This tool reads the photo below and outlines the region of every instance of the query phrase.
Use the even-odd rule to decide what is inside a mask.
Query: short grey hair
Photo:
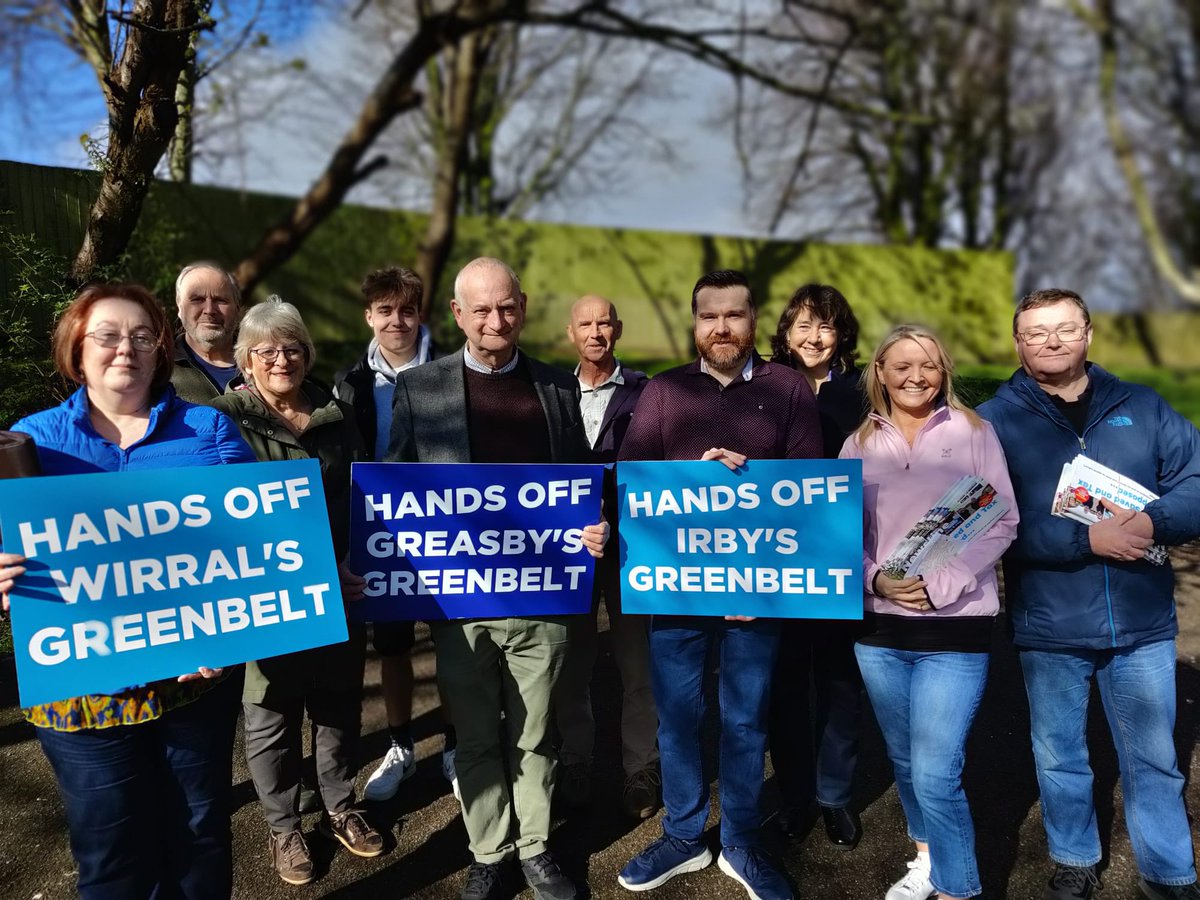
[[[217,262],[208,260],[199,260],[191,263],[183,267],[177,277],[175,284],[175,298],[177,305],[180,300],[184,281],[188,275],[197,270],[213,270],[224,277],[229,287],[231,300],[240,306],[241,302],[241,288],[233,274],[227,270]]]
[[[316,351],[308,330],[297,308],[277,295],[271,295],[264,301],[250,308],[242,319],[234,350],[235,362],[248,384],[253,384],[250,361],[250,351],[256,344],[272,342],[301,344],[305,350],[305,377],[311,371],[316,357]]]
[[[454,282],[454,298],[458,299],[461,295],[463,285],[467,277],[481,269],[499,270],[506,274],[510,280],[513,287],[519,293],[521,289],[520,279],[510,266],[497,258],[489,257],[479,257],[466,264],[458,273]]]

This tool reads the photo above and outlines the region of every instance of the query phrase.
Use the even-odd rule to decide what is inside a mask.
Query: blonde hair
[[[862,378],[863,386],[871,411],[885,418],[891,418],[891,402],[884,384],[879,375],[879,370],[888,351],[901,340],[918,341],[924,338],[934,344],[939,358],[933,361],[938,366],[943,378],[940,396],[945,405],[964,414],[973,427],[982,427],[982,420],[955,393],[953,385],[953,362],[940,338],[930,329],[917,324],[903,324],[894,327],[882,340],[875,351],[869,365],[865,366]],[[880,425],[868,417],[854,434],[854,439],[860,448]]]
[[[304,376],[308,375],[315,361],[316,351],[310,335],[297,308],[276,295],[271,295],[264,301],[250,308],[241,321],[234,349],[235,362],[248,384],[253,384],[250,361],[250,350],[259,343],[279,341],[299,343],[305,350]]]

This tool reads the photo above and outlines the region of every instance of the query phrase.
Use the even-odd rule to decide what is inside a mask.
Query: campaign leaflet
[[[945,565],[962,552],[965,547],[988,531],[1008,511],[1008,504],[998,494],[993,486],[979,476],[967,475],[954,482],[946,492],[914,525],[881,565],[884,575],[897,579],[930,573]]]
[[[1052,515],[1077,521],[1090,526],[1114,515],[1100,501],[1107,500],[1117,506],[1140,511],[1151,501],[1159,499],[1157,495],[1132,479],[1079,453],[1074,459],[1064,465],[1052,500],[1051,511]],[[1154,544],[1145,551],[1145,559],[1155,565],[1165,564],[1168,558],[1167,548],[1160,544]]]

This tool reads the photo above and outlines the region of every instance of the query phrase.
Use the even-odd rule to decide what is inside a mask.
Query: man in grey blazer
[[[456,768],[473,859],[461,900],[489,900],[506,895],[505,873],[514,856],[538,900],[571,900],[576,891],[547,849],[555,763],[551,732],[551,696],[566,655],[569,617],[451,620],[432,623],[440,691],[447,699],[458,738]],[[519,352],[517,345],[525,315],[526,297],[514,272],[500,260],[482,257],[467,264],[455,279],[452,312],[467,341],[462,351],[402,373],[397,380],[388,461],[417,462],[561,463],[589,461],[574,377]],[[584,544],[593,556],[601,557],[609,526],[604,522],[584,528]]]

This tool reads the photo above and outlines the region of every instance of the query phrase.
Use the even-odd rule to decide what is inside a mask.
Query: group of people
[[[1019,301],[1012,323],[1019,370],[977,411],[960,401],[948,349],[930,329],[896,326],[857,369],[858,323],[847,300],[830,285],[803,285],[783,309],[767,360],[755,351],[758,311],[750,282],[741,272],[717,270],[698,280],[690,297],[697,360],[647,379],[614,355],[623,328],[613,302],[590,294],[575,302],[566,331],[580,358],[574,373],[542,363],[518,348],[528,301],[512,268],[487,256],[471,261],[456,276],[451,308],[465,345],[439,357],[421,320],[422,282],[406,268],[373,271],[363,282],[364,317],[373,335],[364,355],[327,386],[311,375],[316,351],[298,309],[275,296],[244,311],[236,282],[215,263],[185,266],[176,284],[178,336],[154,296],[135,285],[90,285],[68,306],[53,334],[57,369],[81,387],[62,404],[14,424],[35,438],[43,475],[319,458],[337,558],[347,552],[352,461],[539,463],[704,459],[737,471],[754,459],[861,459],[864,492],[862,621],[622,614],[614,479],[607,477],[603,519],[584,528],[584,547],[598,559],[591,615],[431,621],[445,732],[442,768],[460,802],[471,854],[462,900],[509,897],[517,870],[539,900],[570,900],[578,892],[549,849],[552,797],[576,807],[590,803],[594,726],[589,689],[597,648],[598,603],[605,603],[622,691],[623,809],[644,820],[663,807],[662,834],[617,874],[621,887],[643,892],[712,863],[703,835],[710,801],[702,735],[708,697],[719,701],[720,869],[759,900],[794,897],[791,881],[763,849],[762,785],[768,749],[784,803],[774,820],[786,835],[801,835],[817,806],[832,845],[852,851],[863,835],[852,793],[864,689],[883,733],[916,854],[885,900],[973,898],[981,893],[973,821],[961,783],[967,737],[983,696],[1000,597],[995,568],[1003,558],[1007,617],[1025,676],[1043,817],[1053,865],[1046,900],[1091,897],[1101,856],[1085,734],[1090,681],[1097,681],[1121,762],[1126,818],[1145,897],[1200,898],[1175,746],[1175,619],[1172,570],[1143,560],[1151,544],[1177,545],[1200,537],[1200,435],[1151,389],[1126,383],[1086,360],[1093,333],[1086,303],[1070,290],[1040,290]],[[315,877],[301,813],[321,812],[319,831],[359,857],[379,856],[386,846],[355,790],[367,629],[351,624],[347,642],[247,663],[243,671],[205,670],[111,694],[77,697],[25,710],[59,782],[84,898],[221,897],[231,894],[229,799],[238,696],[244,713],[247,760],[269,830],[269,861],[284,882],[306,884]],[[964,474],[986,480],[1007,510],[991,528],[940,569],[899,579],[880,566],[921,514]],[[414,622],[372,624],[392,745],[365,784],[365,800],[389,799],[415,770],[412,717]],[[1082,452],[1153,489],[1161,499],[1089,526],[1049,514],[1060,465]],[[0,592],[6,599],[26,560],[0,553]],[[306,714],[312,725],[315,785],[306,785],[301,742]],[[341,564],[344,602],[362,597],[364,580]]]

